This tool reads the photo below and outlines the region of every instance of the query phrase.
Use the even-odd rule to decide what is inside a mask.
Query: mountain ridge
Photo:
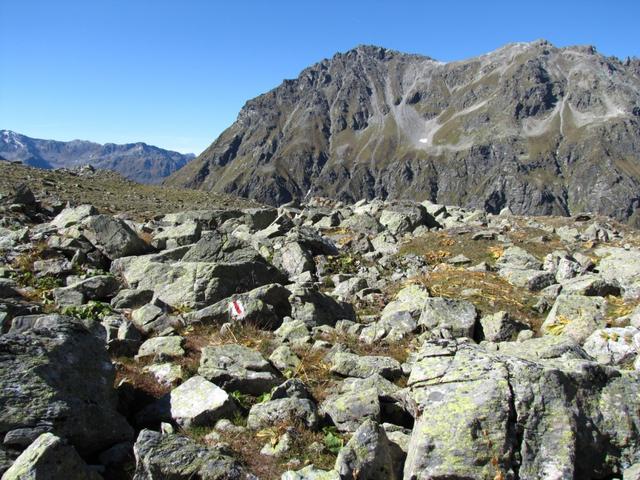
[[[27,165],[46,169],[57,168],[71,168],[89,164],[95,167],[115,171],[132,180],[142,183],[160,183],[162,179],[183,166],[196,156],[192,154],[185,154],[160,148],[141,142],[122,144],[108,143],[102,144],[89,141],[76,139],[67,142],[29,137],[9,130],[0,130],[0,155],[10,161],[19,161]]]
[[[543,39],[527,43],[514,43],[477,57],[445,63],[417,54],[407,54],[365,44],[305,68],[296,79],[283,81],[279,86],[245,103],[236,120],[200,156],[165,180],[169,184],[236,194],[268,203],[279,204],[311,195],[324,195],[350,202],[363,198],[405,198],[483,208],[494,213],[507,206],[517,213],[567,215],[583,211],[598,212],[637,224],[640,201],[639,123],[640,111],[640,60],[602,56],[592,46],[556,47]]]

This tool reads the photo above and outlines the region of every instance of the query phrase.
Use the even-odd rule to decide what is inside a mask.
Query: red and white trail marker
[[[238,300],[235,300],[229,303],[229,313],[232,320],[243,320],[246,316],[246,310],[242,303]]]

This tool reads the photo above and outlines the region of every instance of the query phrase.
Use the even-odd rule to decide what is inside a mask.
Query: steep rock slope
[[[160,183],[162,179],[183,166],[195,156],[191,154],[184,154],[166,150],[140,142],[131,144],[120,145],[109,143],[103,145],[87,141],[77,140],[66,142],[37,139],[3,129],[0,133],[0,153],[5,160],[20,161],[27,165],[42,168],[69,168],[89,164],[97,168],[117,171],[127,178],[143,183]]]
[[[483,56],[445,64],[424,56],[407,54],[365,45],[306,68],[296,80],[286,80],[275,89],[247,102],[236,120],[203,154],[167,179],[169,184],[233,193],[276,205],[313,194],[353,201],[362,198],[407,198],[478,207],[494,213],[507,206],[517,213],[566,215],[581,211],[594,211],[639,223],[640,194],[640,61],[603,57],[591,47],[557,48],[545,41],[509,45]]]

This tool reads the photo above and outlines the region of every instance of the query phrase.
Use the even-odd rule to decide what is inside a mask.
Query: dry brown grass
[[[301,361],[299,366],[291,375],[292,378],[298,378],[306,384],[316,401],[320,402],[327,397],[331,388],[337,381],[337,377],[331,373],[329,364],[325,359],[326,352],[319,349],[313,349],[309,345],[293,347],[293,351],[297,354]]]
[[[151,360],[143,361],[137,361],[127,357],[120,357],[113,360],[116,368],[116,372],[115,385],[117,386],[122,382],[126,382],[132,385],[134,389],[142,392],[154,398],[159,398],[168,393],[172,387],[168,385],[164,385],[158,382],[153,374],[144,371],[144,367],[150,364]]]
[[[611,295],[607,297],[607,306],[605,314],[608,326],[624,326],[627,322],[619,323],[615,321],[620,317],[624,317],[631,314],[638,305],[640,305],[640,299],[630,300],[626,300],[620,297],[616,297]]]
[[[531,308],[537,299],[535,295],[525,289],[513,286],[494,272],[471,272],[464,269],[447,266],[413,279],[413,283],[424,285],[433,296],[457,299],[465,298],[474,304],[481,314],[488,314],[503,310],[509,313],[514,318],[535,328],[539,327],[542,321],[542,316]],[[464,290],[468,290],[469,295],[463,295]]]
[[[220,442],[226,443],[233,452],[235,457],[246,467],[249,472],[264,480],[273,480],[280,479],[282,474],[289,469],[298,469],[310,464],[314,464],[318,468],[330,470],[334,466],[336,455],[325,449],[320,453],[312,453],[309,448],[311,444],[316,443],[323,444],[325,434],[321,431],[314,431],[301,424],[295,423],[281,422],[269,428],[258,431],[254,431],[246,429],[239,432],[217,432],[220,436]],[[265,444],[270,443],[274,445],[285,432],[288,432],[292,440],[289,450],[279,457],[266,456],[259,453]],[[206,443],[205,436],[213,430],[209,428],[188,429],[184,433],[199,442]],[[301,463],[295,466],[289,463],[296,459]]]

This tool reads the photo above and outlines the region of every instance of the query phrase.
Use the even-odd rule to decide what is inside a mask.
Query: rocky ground
[[[640,235],[629,228],[589,214],[570,218],[512,216],[507,210],[498,215],[429,203],[368,201],[349,206],[322,199],[274,208],[242,204],[220,197],[218,202],[177,205],[158,188],[155,204],[140,194],[142,207],[124,195],[139,195],[135,189],[119,190],[106,202],[94,173],[45,172],[2,166],[3,170],[0,287],[0,471],[3,479],[241,479],[640,479]],[[38,175],[60,175],[60,182],[46,188]],[[75,181],[78,197],[68,193]]]

